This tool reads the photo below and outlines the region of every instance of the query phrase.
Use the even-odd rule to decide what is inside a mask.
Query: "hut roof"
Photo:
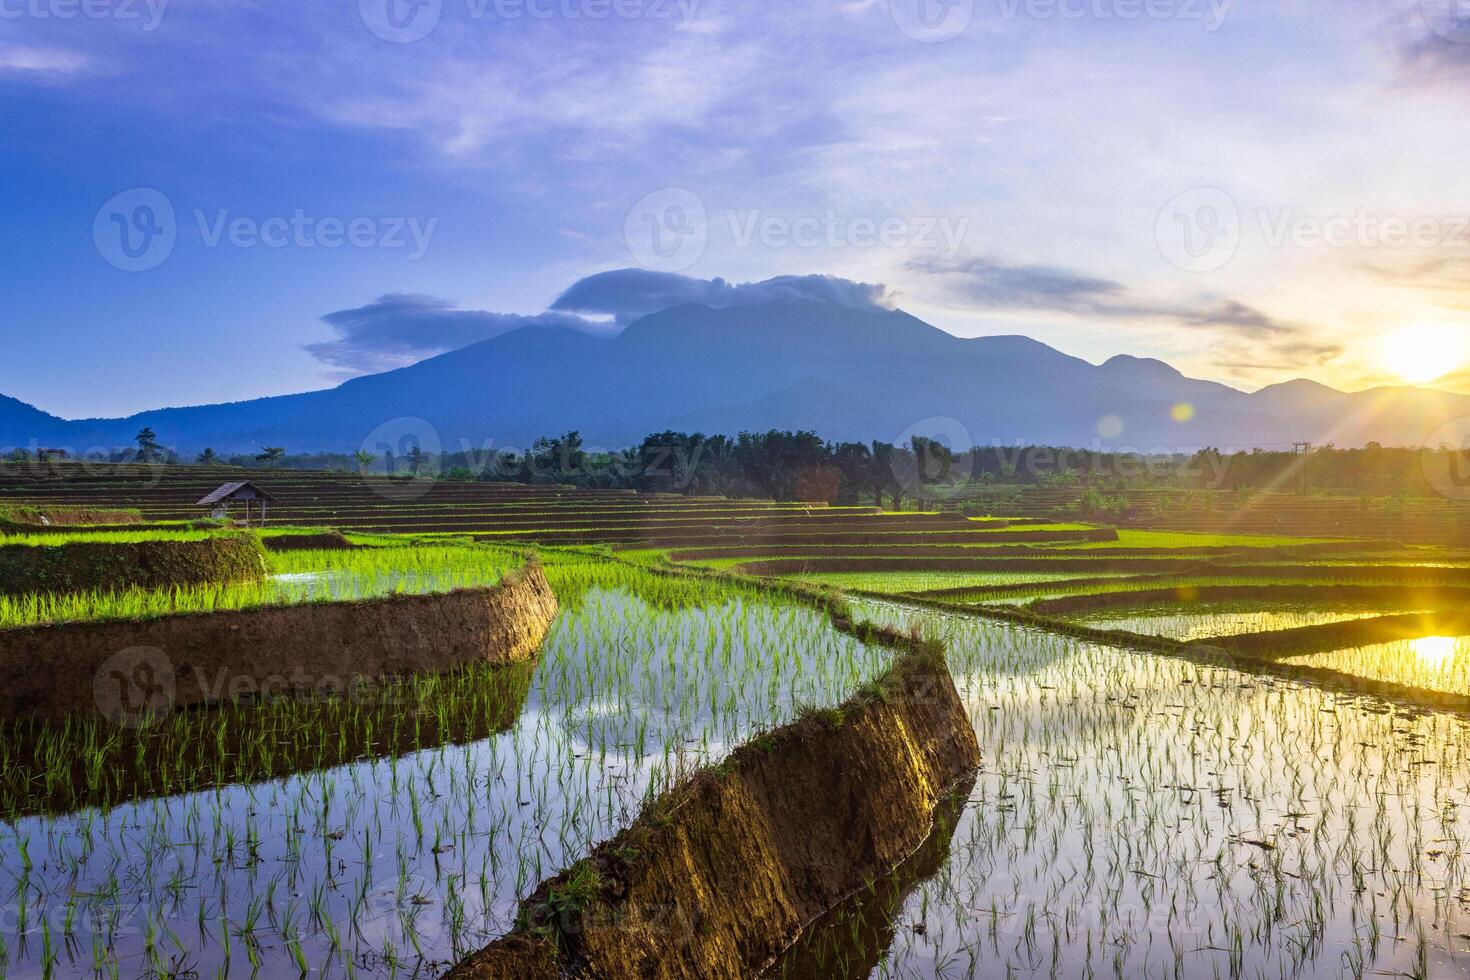
[[[253,492],[251,499],[263,499],[267,501],[274,501],[275,497],[248,481],[226,483],[199,501],[197,506],[208,506],[230,500],[236,499],[247,489]]]

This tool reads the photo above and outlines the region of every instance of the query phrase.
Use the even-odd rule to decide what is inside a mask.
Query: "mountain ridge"
[[[1097,366],[1023,335],[959,338],[900,310],[857,308],[808,298],[724,308],[687,303],[639,318],[616,337],[597,336],[561,327],[526,327],[397,369],[349,380],[333,388],[208,405],[159,408],[116,419],[64,420],[16,399],[0,396],[0,447],[125,447],[143,425],[154,429],[162,443],[189,454],[208,446],[229,453],[282,444],[294,452],[349,451],[394,428],[430,431],[446,450],[525,447],[538,436],[579,429],[590,446],[618,447],[670,428],[732,433],[741,430],[812,429],[828,439],[891,441],[930,427],[940,434],[978,445],[1021,442],[1169,451],[1277,446],[1299,440],[1420,445],[1443,423],[1470,416],[1470,396],[1410,387],[1348,393],[1300,378],[1248,393],[1217,382],[1193,379],[1160,360],[1120,354]]]

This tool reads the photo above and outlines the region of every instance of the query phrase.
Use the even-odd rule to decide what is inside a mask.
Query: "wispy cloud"
[[[63,48],[0,44],[0,72],[38,76],[71,76],[87,71],[92,65],[91,59],[84,53]]]
[[[338,333],[334,340],[304,345],[309,354],[334,368],[338,377],[348,377],[401,367],[438,354],[457,349],[522,328],[562,327],[596,334],[604,329],[600,324],[575,315],[552,313],[530,316],[461,309],[449,301],[425,295],[387,294],[364,306],[329,313],[320,318]]]
[[[1189,303],[1155,300],[1139,295],[1123,283],[1053,266],[1011,264],[994,258],[972,257],[950,261],[928,257],[909,261],[907,269],[935,278],[948,295],[979,310],[1026,310],[1114,320],[1163,320],[1185,326],[1210,328],[1250,335],[1284,334],[1299,330],[1234,299],[1204,299]]]
[[[565,328],[596,335],[610,335],[640,317],[682,305],[700,304],[718,308],[757,305],[807,299],[857,308],[887,308],[893,299],[884,286],[819,275],[778,277],[764,282],[736,284],[717,278],[708,280],[636,269],[619,269],[583,278],[564,291],[545,314],[525,315],[461,309],[452,301],[421,294],[387,294],[364,306],[332,312],[320,317],[337,335],[334,339],[305,345],[306,352],[331,367],[338,378],[388,370],[524,328]]]
[[[685,304],[700,304],[717,308],[756,305],[805,299],[834,303],[855,308],[891,308],[893,298],[886,286],[821,275],[783,276],[756,283],[733,284],[721,278],[705,279],[638,269],[619,269],[586,277],[562,293],[552,305],[551,310],[610,316],[622,325],[652,313]]]

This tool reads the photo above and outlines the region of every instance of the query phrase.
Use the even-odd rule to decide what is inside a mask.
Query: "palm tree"
[[[219,465],[220,459],[218,454],[213,448],[207,448],[196,457],[197,462],[204,465]]]
[[[353,458],[357,465],[360,473],[366,475],[370,468],[378,459],[378,455],[362,450],[353,453]]]
[[[161,451],[157,441],[157,435],[151,427],[143,427],[135,437],[138,448],[138,457],[140,461],[152,461]]]
[[[283,459],[286,453],[284,447],[264,447],[262,452],[256,455],[255,459],[269,466],[273,466]]]

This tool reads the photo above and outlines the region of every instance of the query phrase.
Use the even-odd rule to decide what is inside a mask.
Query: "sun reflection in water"
[[[1456,640],[1452,637],[1435,636],[1418,639],[1412,642],[1411,646],[1422,668],[1433,671],[1442,671],[1449,667],[1456,651]]]

